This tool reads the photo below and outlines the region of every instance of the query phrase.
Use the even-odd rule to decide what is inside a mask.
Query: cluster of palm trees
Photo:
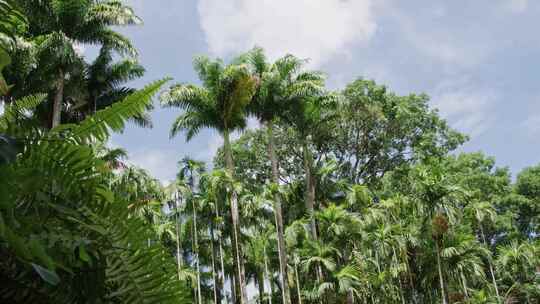
[[[124,86],[126,82],[141,77],[145,71],[143,67],[137,63],[137,51],[130,40],[115,31],[113,27],[141,24],[141,20],[130,7],[118,1],[46,1],[3,0],[1,4],[12,12],[17,12],[18,20],[6,15],[6,24],[10,25],[2,35],[2,43],[1,48],[9,53],[11,64],[5,67],[6,82],[12,85],[8,95],[1,98],[8,104],[21,97],[39,93],[49,93],[46,102],[37,109],[36,114],[45,128],[53,128],[62,123],[79,122],[99,110],[103,109],[133,93],[134,89]],[[96,45],[100,47],[99,53],[93,62],[87,62],[80,48],[85,45]],[[132,119],[145,127],[150,124],[149,117],[142,113]],[[124,57],[116,63],[114,57],[118,55]]]
[[[277,117],[284,114],[287,106],[296,105],[293,101],[319,98],[318,94],[323,92],[323,77],[318,73],[300,71],[304,62],[292,56],[287,56],[272,64],[268,63],[261,48],[256,48],[238,59],[239,63],[226,65],[219,60],[213,61],[205,57],[196,57],[194,66],[204,86],[178,85],[173,86],[161,96],[164,106],[178,106],[186,110],[174,123],[171,132],[171,136],[176,135],[178,131],[185,130],[188,141],[202,128],[214,128],[222,134],[224,141],[224,159],[228,174],[234,179],[234,165],[230,140],[230,133],[246,128],[247,113],[252,113],[267,127],[270,140],[268,148],[269,158],[272,164],[272,183],[277,184],[279,179],[276,157],[272,142],[273,138],[272,126]],[[247,301],[245,273],[239,220],[238,193],[232,187],[230,191],[230,209],[232,224],[232,244],[235,273],[235,289],[242,304]],[[283,286],[287,286],[287,259],[285,251],[282,208],[280,195],[276,195],[275,214],[278,233],[280,276]],[[283,297],[286,301],[290,301],[288,288],[284,288]],[[291,108],[290,115],[301,115]],[[313,206],[312,200],[307,204]]]
[[[249,301],[287,303],[427,303],[500,303],[512,301],[533,301],[538,295],[538,279],[535,268],[538,264],[538,244],[535,233],[517,232],[512,226],[501,228],[500,220],[508,215],[501,200],[512,192],[508,179],[492,194],[481,193],[501,172],[494,172],[469,164],[466,169],[482,176],[472,182],[466,179],[470,173],[458,167],[471,158],[487,162],[483,155],[466,155],[456,160],[443,153],[420,153],[409,163],[391,168],[387,176],[374,176],[376,180],[341,174],[344,165],[332,151],[333,130],[347,104],[348,95],[356,96],[352,86],[343,94],[325,89],[323,73],[304,70],[306,62],[288,54],[271,64],[261,48],[255,48],[227,65],[220,60],[196,57],[194,65],[203,85],[175,84],[161,94],[162,105],[180,107],[183,111],[171,127],[171,137],[184,130],[188,141],[203,128],[213,128],[223,136],[224,144],[213,164],[220,169],[204,174],[202,164],[185,158],[182,172],[171,186],[176,228],[177,251],[179,275],[186,265],[194,265],[194,298],[199,303],[245,303]],[[515,259],[526,275],[513,283],[504,277],[508,256],[515,246],[523,246]],[[249,116],[257,117],[262,128],[256,131],[249,131],[236,142],[231,142],[231,133],[244,130]],[[378,95],[365,94],[361,105],[366,108]],[[369,81],[359,92],[378,90]],[[258,291],[248,299],[247,286],[256,286]],[[295,149],[299,152],[295,158],[285,151]],[[331,150],[322,155],[321,149]]]
[[[165,188],[147,172],[125,163],[126,151],[103,147],[111,131],[122,130],[127,119],[147,127],[151,125],[147,111],[152,108],[150,99],[167,80],[157,81],[138,91],[124,84],[143,75],[145,69],[137,63],[135,47],[113,27],[141,23],[130,7],[117,0],[60,0],[54,1],[0,0],[0,101],[8,105],[0,121],[0,250],[7,258],[0,262],[0,298],[17,303],[38,299],[46,303],[101,302],[180,303],[185,289],[189,288],[192,302],[198,303],[438,303],[537,303],[540,296],[539,256],[540,166],[526,168],[513,183],[508,170],[495,167],[494,160],[479,153],[451,155],[467,137],[449,128],[436,111],[430,109],[426,94],[399,96],[373,81],[357,79],[338,92],[326,89],[324,73],[307,70],[308,62],[289,54],[272,61],[257,47],[227,63],[202,56],[193,61],[202,85],[174,84],[160,94],[161,106],[183,109],[171,128],[171,137],[183,133],[189,141],[204,128],[215,129],[223,138],[223,145],[214,157],[213,170],[207,172],[205,163],[188,158],[181,160],[177,179]],[[96,59],[88,63],[76,46],[90,44],[101,47]],[[260,128],[246,131],[248,118],[257,118]]]

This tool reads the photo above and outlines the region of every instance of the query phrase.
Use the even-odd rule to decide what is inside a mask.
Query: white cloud
[[[498,100],[498,95],[492,90],[476,87],[469,84],[469,79],[465,77],[464,78],[448,81],[443,81],[435,88],[432,101],[432,105],[439,109],[442,116],[446,118],[453,127],[468,134],[473,137],[479,136],[488,129],[493,122],[494,112],[494,103]]]
[[[528,134],[532,136],[540,135],[540,114],[534,114],[530,116],[526,119],[526,120],[522,122],[521,126],[526,129]]]
[[[351,45],[355,43],[366,43],[373,35],[376,28],[372,10],[372,0],[256,0],[199,0],[198,7],[201,25],[211,52],[219,56],[225,56],[245,51],[256,45],[263,46],[271,58],[276,58],[287,53],[291,53],[302,58],[310,58],[313,66],[319,66],[337,55],[347,55]]]
[[[154,177],[160,180],[163,184],[167,184],[176,177],[178,157],[175,152],[171,150],[149,149],[143,148],[129,154],[129,162],[148,171]]]

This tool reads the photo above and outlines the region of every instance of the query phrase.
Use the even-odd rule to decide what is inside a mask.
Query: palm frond
[[[197,135],[202,128],[210,128],[214,127],[213,121],[211,120],[203,113],[195,111],[191,111],[181,114],[173,123],[170,133],[171,138],[175,136],[182,131],[186,131],[186,140],[189,141],[196,135]]]
[[[219,59],[212,61],[208,57],[204,56],[196,56],[193,62],[194,68],[197,73],[199,77],[203,82],[204,86],[212,90],[218,90],[220,86],[220,79],[224,69],[224,63]]]
[[[110,68],[106,76],[106,80],[110,85],[114,87],[121,84],[141,77],[144,75],[145,71],[144,67],[143,67],[134,60],[123,60],[123,61],[113,64]]]
[[[108,0],[99,2],[92,6],[88,13],[86,17],[87,22],[94,24],[97,23],[104,25],[110,26],[129,25],[137,25],[142,24],[142,19],[137,16],[134,11],[131,7],[125,6],[123,2],[118,0]]]
[[[193,85],[189,85],[177,84],[172,86],[167,90],[164,91],[160,96],[161,105],[169,107],[175,106],[188,111],[196,110],[203,111],[207,111],[210,106],[209,104],[210,94],[206,89]]]

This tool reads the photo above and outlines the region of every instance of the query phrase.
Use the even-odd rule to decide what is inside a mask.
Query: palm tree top
[[[254,47],[253,49],[239,57],[236,61],[246,63],[250,67],[251,71],[260,81],[259,85],[252,101],[248,106],[249,113],[256,116],[262,122],[270,121],[279,116],[288,108],[293,107],[305,98],[319,94],[324,91],[324,83],[325,77],[322,72],[314,71],[303,71],[308,61],[307,59],[300,59],[290,54],[288,54],[278,59],[273,63],[269,62],[262,48],[258,47]]]
[[[102,0],[80,1],[67,0],[47,1],[40,1],[22,0],[17,3],[31,22],[29,24],[29,33],[32,35],[48,35],[52,33],[60,34],[69,40],[81,43],[96,44],[108,44],[118,51],[125,54],[136,55],[137,52],[128,39],[109,27],[114,26],[120,26],[141,24],[142,20],[137,16],[132,8],[125,5],[121,0]]]
[[[178,107],[186,111],[173,123],[170,134],[173,138],[179,131],[187,131],[186,136],[189,142],[202,128],[212,128],[221,133],[242,129],[246,127],[245,107],[251,100],[257,85],[257,80],[250,72],[246,64],[226,64],[220,59],[212,60],[205,56],[199,56],[194,59],[194,68],[202,82],[202,86],[190,84],[174,84],[160,96],[162,105],[170,107]]]

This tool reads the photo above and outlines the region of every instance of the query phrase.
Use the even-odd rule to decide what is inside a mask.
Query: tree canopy
[[[200,84],[178,82],[166,87],[169,78],[158,79],[137,90],[129,82],[143,76],[145,69],[137,60],[137,49],[116,27],[142,24],[132,8],[118,0],[0,0],[0,101],[5,108],[0,120],[0,301],[7,303],[281,303],[286,304],[381,303],[540,303],[540,165],[527,167],[513,177],[510,171],[482,152],[462,153],[459,148],[469,137],[451,128],[422,93],[399,95],[386,86],[361,76],[336,91],[326,87],[325,73],[308,69],[307,60],[287,53],[272,61],[259,46],[227,61],[198,55],[193,62]],[[151,127],[150,113],[155,95],[163,107],[181,109],[170,129],[170,136],[185,136],[188,142],[203,129],[215,129],[224,139],[211,164],[188,156],[178,160],[176,178],[166,185],[129,161],[125,150],[108,146],[109,137],[133,121],[136,126]],[[100,53],[91,61],[76,50],[81,45],[96,45]],[[246,129],[248,119],[258,119],[258,127]]]

